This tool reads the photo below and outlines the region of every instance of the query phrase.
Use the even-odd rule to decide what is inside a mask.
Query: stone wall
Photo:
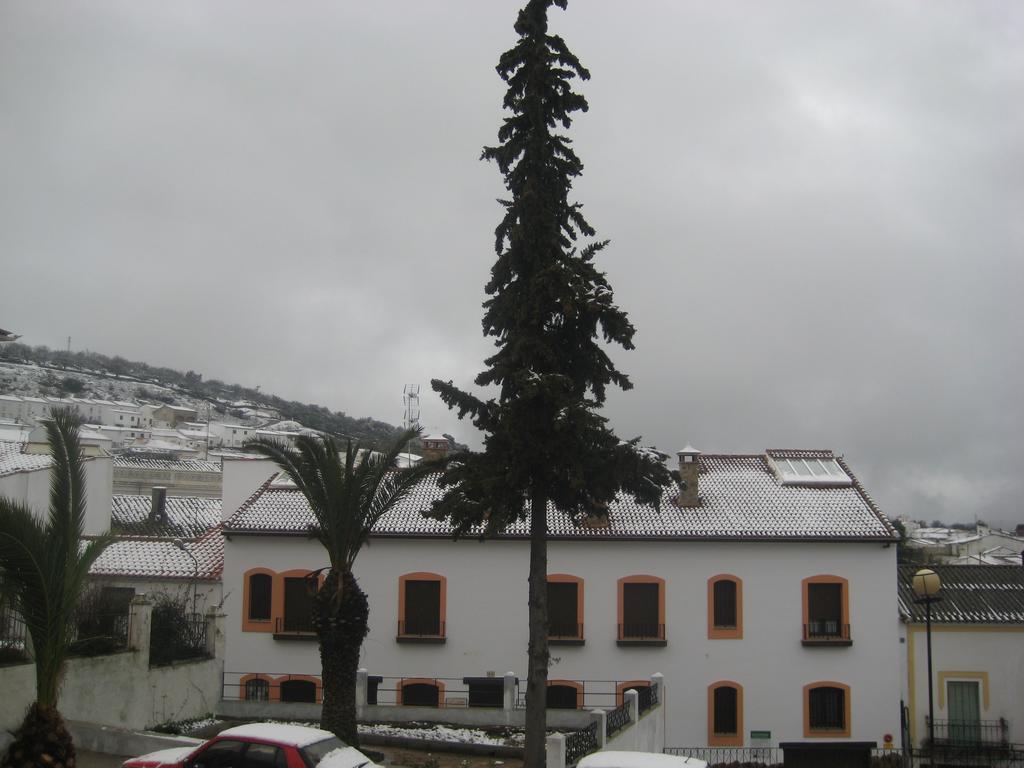
[[[223,667],[223,616],[211,613],[207,617],[207,648],[212,658],[178,662],[168,666],[151,668],[149,664],[149,645],[152,604],[143,597],[136,597],[131,606],[129,650],[102,656],[68,659],[58,707],[66,719],[129,729],[143,729],[168,721],[197,717],[214,711],[220,699]],[[7,737],[6,732],[17,728],[35,695],[35,664],[27,663],[0,668],[0,732]]]

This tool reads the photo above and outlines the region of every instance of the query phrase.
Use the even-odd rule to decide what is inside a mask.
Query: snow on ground
[[[368,734],[403,737],[413,739],[444,741],[455,743],[468,743],[492,745],[522,745],[525,736],[522,732],[510,731],[490,731],[468,728],[459,728],[438,724],[414,724],[407,726],[402,726],[387,724],[359,724],[359,735],[368,735]]]

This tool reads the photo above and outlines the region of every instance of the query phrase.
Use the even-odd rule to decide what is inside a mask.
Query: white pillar
[[[546,768],[566,768],[565,736],[562,734],[549,735],[546,739]]]
[[[590,710],[592,717],[597,723],[597,744],[599,749],[604,749],[607,738],[607,714],[606,710],[594,708]]]
[[[368,670],[365,668],[358,668],[357,673],[355,696],[357,715],[357,719],[362,719],[368,698]]]
[[[637,726],[639,717],[638,701],[639,695],[635,689],[625,690],[624,699],[628,713],[630,725],[626,727],[630,735],[629,741],[633,750],[639,750],[641,746],[639,738],[639,727]]]

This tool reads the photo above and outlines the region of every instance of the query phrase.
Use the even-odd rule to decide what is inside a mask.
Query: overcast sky
[[[618,433],[673,452],[688,443],[708,452],[759,452],[772,447],[829,447],[843,454],[888,515],[1024,523],[1021,471],[1024,310],[1024,4],[1017,2],[623,2],[575,0],[551,22],[594,76],[582,89],[592,106],[570,132],[586,168],[574,191],[600,235],[613,241],[600,257],[620,303],[637,327],[637,351],[614,354],[636,389],[610,398],[606,411]],[[250,0],[49,2],[2,0],[0,4],[0,323],[30,343],[88,349],[183,369],[398,424],[404,384],[422,384],[422,422],[476,446],[480,441],[428,389],[434,376],[469,386],[490,349],[479,326],[503,187],[496,167],[478,161],[481,147],[496,140],[503,86],[493,69],[500,52],[514,44],[515,1],[279,2]]]

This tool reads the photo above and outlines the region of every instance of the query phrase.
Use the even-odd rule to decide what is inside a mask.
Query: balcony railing
[[[553,621],[549,623],[548,636],[549,644],[558,645],[582,645],[584,641],[584,629],[583,624],[579,624],[572,622],[565,622]]]
[[[434,619],[425,619],[421,619],[401,621],[398,622],[396,642],[445,643],[445,623],[438,618]]]
[[[1001,718],[997,720],[934,720],[934,736],[936,744],[969,747],[999,747],[1006,746],[1009,742],[1008,723],[1006,719]],[[929,718],[925,715],[926,727]]]
[[[803,625],[802,644],[806,646],[848,646],[852,644],[851,628],[849,624],[842,624],[838,622],[826,620],[827,621],[812,621]]]
[[[311,617],[294,617],[284,616],[275,619],[274,636],[279,639],[291,639],[295,638],[306,639],[316,639],[316,630]]]
[[[656,645],[661,646],[666,645],[665,624],[647,623],[625,623],[618,625],[618,632],[617,641],[619,645]]]

